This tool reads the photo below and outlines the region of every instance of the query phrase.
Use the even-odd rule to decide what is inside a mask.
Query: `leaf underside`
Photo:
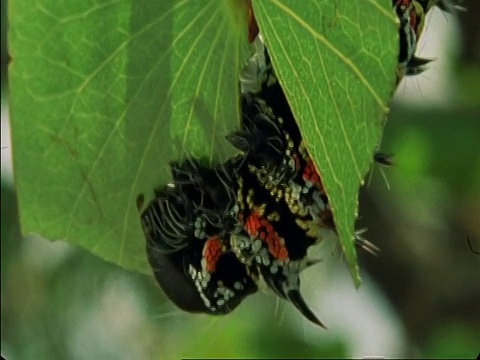
[[[219,2],[179,0],[105,0],[73,1],[63,5],[54,0],[25,0],[9,2],[10,24],[9,42],[12,59],[10,70],[11,104],[10,104],[15,177],[23,233],[38,233],[47,239],[63,239],[83,247],[107,260],[128,268],[150,273],[145,254],[145,242],[136,205],[137,194],[144,194],[147,200],[153,196],[153,188],[166,184],[170,178],[168,162],[188,155],[207,158],[212,162],[222,161],[235,153],[223,137],[239,127],[238,100],[238,82],[240,63],[248,57],[247,35],[240,32],[238,23],[245,20],[237,0]]]

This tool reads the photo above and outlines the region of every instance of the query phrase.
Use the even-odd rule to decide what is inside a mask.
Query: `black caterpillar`
[[[259,283],[264,283],[279,296],[289,300],[311,321],[323,326],[305,303],[300,293],[299,273],[316,261],[306,259],[307,249],[321,238],[320,232],[322,227],[334,229],[333,221],[326,196],[302,142],[299,130],[287,105],[269,106],[286,100],[278,82],[264,83],[259,94],[245,93],[241,97],[242,128],[226,138],[243,153],[223,164],[210,168],[193,159],[171,163],[173,183],[155,192],[156,197],[142,213],[141,218],[147,241],[147,255],[157,280],[169,298],[178,306],[187,311],[214,314],[225,314],[231,311],[247,296],[257,291]],[[267,77],[271,80],[274,76],[268,59]]]
[[[173,184],[155,192],[156,197],[142,213],[142,224],[147,237],[147,253],[156,278],[168,297],[178,306],[187,311],[214,314],[225,314],[233,310],[247,296],[256,292],[261,281],[279,296],[292,302],[306,318],[319,325],[323,326],[306,304],[300,293],[300,272],[317,261],[307,259],[307,249],[321,239],[323,229],[335,229],[333,219],[321,181],[305,148],[298,128],[283,93],[269,64],[267,79],[258,94],[242,94],[241,105],[243,120],[243,128],[226,138],[243,153],[223,164],[210,168],[193,159],[171,163]]]
[[[393,8],[400,22],[399,35],[400,44],[398,60],[399,67],[398,72],[397,83],[401,80],[403,76],[410,76],[419,74],[426,70],[428,64],[434,60],[430,59],[420,58],[415,56],[418,40],[424,29],[426,17],[427,13],[435,6],[446,12],[451,12],[464,9],[456,1],[440,0],[392,0]]]
[[[242,89],[240,104],[242,115],[242,128],[227,136],[227,140],[242,153],[220,165],[209,167],[200,160],[192,159],[170,163],[173,183],[154,191],[155,198],[140,215],[147,242],[147,256],[157,281],[172,302],[185,311],[221,315],[230,313],[248,296],[255,293],[263,283],[278,296],[289,301],[310,321],[320,326],[324,326],[306,304],[300,292],[300,272],[317,262],[307,257],[307,250],[321,240],[326,231],[335,231],[335,225],[327,196],[318,173],[309,155],[282,89],[275,76],[267,51],[264,47],[256,56],[263,58],[253,62],[256,75],[252,78],[241,81]],[[450,10],[445,1],[393,0],[393,7],[401,22],[399,65],[405,75],[421,72],[429,61],[414,57],[417,39],[422,30],[425,14],[434,5]],[[391,155],[376,153],[373,160],[384,165],[393,165]],[[357,238],[358,245],[367,249],[374,247],[362,238],[359,231]]]

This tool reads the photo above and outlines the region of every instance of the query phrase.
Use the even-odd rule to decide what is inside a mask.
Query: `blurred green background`
[[[9,360],[24,359],[178,359],[182,357],[244,357],[259,358],[292,357],[360,357],[365,356],[447,358],[475,358],[480,350],[480,257],[470,251],[466,238],[470,237],[473,248],[480,251],[480,30],[477,24],[480,3],[472,0],[463,2],[469,11],[452,17],[435,10],[429,18],[424,36],[419,45],[419,55],[437,59],[426,73],[404,80],[397,92],[385,130],[382,151],[395,153],[395,167],[386,169],[374,168],[371,179],[361,191],[358,228],[368,227],[366,237],[382,249],[378,257],[359,252],[364,283],[358,292],[354,289],[344,262],[331,254],[333,248],[327,243],[322,247],[327,261],[305,272],[302,285],[308,301],[329,330],[325,331],[309,324],[289,305],[272,297],[259,294],[248,299],[231,315],[219,318],[182,313],[171,305],[150,277],[127,271],[105,262],[85,251],[60,242],[50,242],[32,235],[21,237],[12,175],[8,129],[8,99],[6,35],[6,1],[2,0],[2,53],[1,58],[2,92],[1,271],[1,354]]]

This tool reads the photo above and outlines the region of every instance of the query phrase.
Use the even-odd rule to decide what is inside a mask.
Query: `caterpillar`
[[[205,240],[195,239],[187,246],[175,252],[165,253],[154,246],[147,246],[147,256],[156,280],[170,301],[182,310],[193,313],[203,313],[211,315],[224,315],[230,313],[241,303],[243,299],[257,291],[257,284],[254,279],[255,275],[237,259],[227,246],[229,242],[217,237],[212,237]]]
[[[456,10],[465,10],[459,5],[459,1],[437,0],[392,0],[392,5],[396,15],[400,21],[399,34],[399,41],[398,70],[397,83],[405,76],[410,76],[419,74],[426,70],[428,64],[434,60],[422,58],[415,56],[418,41],[424,29],[426,17],[430,10],[435,6],[444,11],[450,13]]]
[[[242,154],[224,163],[210,168],[202,165],[201,161],[190,159],[170,164],[174,184],[155,191],[155,198],[142,213],[141,218],[147,241],[147,255],[157,281],[171,301],[186,311],[214,314],[225,314],[231,311],[247,296],[257,291],[259,284],[264,284],[277,295],[292,302],[303,315],[314,323],[323,326],[306,304],[299,291],[299,273],[316,262],[306,258],[306,249],[317,241],[318,234],[306,225],[315,223],[314,218],[299,200],[301,185],[296,185],[295,181],[303,183],[304,178],[300,172],[299,134],[290,134],[291,126],[272,112],[266,100],[257,94],[244,93],[241,100],[243,123],[242,129],[227,136],[228,140],[240,150]],[[174,279],[183,288],[178,291],[170,279]],[[294,121],[291,116],[286,121]]]
[[[142,213],[141,220],[147,240],[147,256],[157,282],[171,301],[180,308],[188,312],[221,315],[227,314],[237,307],[245,297],[257,291],[257,275],[254,268],[250,269],[238,260],[230,246],[230,232],[241,233],[234,229],[235,223],[229,213],[233,201],[228,196],[232,186],[228,171],[236,169],[235,159],[217,167],[209,168],[201,165],[200,161],[188,159],[182,162],[172,162],[170,166],[174,183],[154,191],[156,197]],[[225,220],[231,220],[229,226]]]
[[[165,188],[155,190],[155,198],[141,214],[141,221],[143,230],[147,240],[147,247],[156,249],[165,253],[174,252],[186,247],[192,238],[194,231],[193,227],[194,219],[193,204],[190,199],[173,187],[168,184]]]
[[[202,160],[190,159],[170,162],[173,183],[154,191],[155,197],[141,214],[141,222],[147,242],[147,256],[156,280],[169,299],[180,308],[189,312],[222,315],[230,313],[247,297],[265,287],[282,299],[289,301],[307,319],[317,325],[325,327],[305,302],[300,291],[300,273],[318,261],[307,257],[308,249],[321,241],[326,232],[336,232],[335,224],[327,195],[320,176],[306,147],[283,90],[275,75],[267,49],[262,42],[256,40],[257,52],[245,67],[240,79],[241,97],[239,102],[242,118],[241,128],[225,137],[239,151],[239,155],[214,166],[206,166]],[[414,57],[417,38],[422,30],[426,13],[433,4],[411,0],[393,0],[394,8],[401,21],[399,62],[405,69],[406,74],[421,70],[429,61]],[[355,233],[357,245],[371,252],[376,250],[375,246],[361,237],[362,231]],[[392,165],[391,155],[376,152],[373,160],[384,165]],[[259,30],[252,25],[252,34]],[[433,5],[443,6],[441,0]]]

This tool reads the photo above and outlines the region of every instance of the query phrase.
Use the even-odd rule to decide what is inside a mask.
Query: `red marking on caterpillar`
[[[204,246],[203,251],[203,256],[206,262],[206,268],[207,272],[211,273],[215,272],[218,261],[223,252],[223,245],[221,240],[217,236],[213,236],[207,240]]]
[[[288,251],[284,245],[282,240],[274,229],[271,223],[266,219],[260,216],[256,210],[253,211],[248,218],[245,224],[246,229],[248,234],[253,238],[259,238],[264,241],[267,245],[269,251],[276,259],[283,260],[287,260],[289,257]]]
[[[322,182],[320,177],[311,158],[308,158],[307,161],[303,174],[303,179],[305,182],[309,182],[313,184],[321,191],[323,192],[324,190]]]
[[[258,229],[261,227],[260,216],[259,216],[257,211],[255,209],[250,216],[249,215],[245,223],[245,228],[247,232],[250,236],[256,236],[257,234]]]
[[[415,9],[412,9],[410,13],[410,25],[415,31],[417,34],[417,15]]]
[[[395,6],[401,6],[402,10],[404,11],[410,6],[411,0],[397,0],[397,2]]]

